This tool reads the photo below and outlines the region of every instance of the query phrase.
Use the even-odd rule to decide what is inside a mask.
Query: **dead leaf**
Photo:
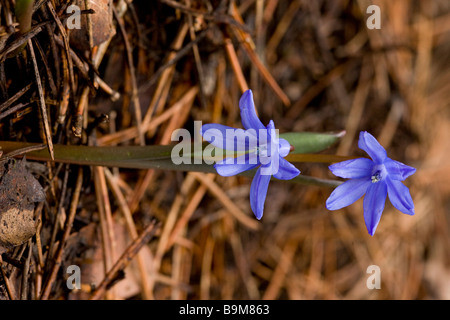
[[[96,46],[110,39],[115,33],[112,17],[112,9],[109,0],[89,0],[90,9],[96,12],[92,14],[89,14],[92,26],[92,32],[93,46]],[[89,29],[88,18],[86,14],[82,14],[80,21],[80,29],[70,29],[70,44],[80,50],[90,50],[89,41]],[[85,0],[77,0],[73,3],[78,6],[81,10],[85,10]]]
[[[25,166],[26,160],[18,161],[12,160],[0,166],[0,254],[8,249],[17,246],[25,242],[35,234],[36,230],[36,224],[33,218],[35,202],[41,202],[45,200],[45,194],[43,188],[32,174],[28,172]]]

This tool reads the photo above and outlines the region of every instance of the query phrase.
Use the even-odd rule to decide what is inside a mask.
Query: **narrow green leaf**
[[[32,19],[34,0],[16,0],[15,8],[15,15],[19,24],[19,30],[18,35],[22,35],[26,33],[31,30]],[[23,51],[27,44],[25,41],[24,43],[14,50],[7,54],[7,58],[11,58],[16,56]]]
[[[207,173],[216,173],[214,166],[205,163],[199,164],[194,164],[194,159],[199,156],[198,154],[189,159],[189,157],[185,158],[185,162],[178,165],[173,163],[171,156],[173,145],[163,146],[126,146],[104,147],[60,145],[54,145],[54,153],[55,161],[65,163],[81,165],[89,165],[137,169],[153,169],[204,172]],[[308,185],[335,187],[342,182],[334,180],[326,180],[300,175],[290,181],[297,183]],[[42,145],[35,143],[14,142],[6,141],[0,141],[0,146],[3,156],[13,151],[17,152],[19,149],[36,147]],[[28,160],[51,161],[47,148],[35,151],[27,152],[26,156]],[[239,175],[250,177],[254,176],[257,169],[245,172]],[[207,145],[203,143],[203,148]]]
[[[32,17],[34,0],[16,0],[15,9],[15,14],[17,19],[19,23],[19,29],[21,34],[28,32],[31,28]]]
[[[294,154],[298,154],[313,153],[322,151],[328,148],[339,140],[345,133],[344,131],[337,133],[321,133],[299,132],[292,132],[280,134],[280,138],[286,139],[295,149],[290,153]]]

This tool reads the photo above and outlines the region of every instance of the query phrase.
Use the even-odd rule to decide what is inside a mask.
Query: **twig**
[[[29,84],[20,90],[13,96],[6,101],[0,105],[0,113],[7,108],[16,101],[31,88],[32,84],[31,82],[30,84]]]
[[[54,258],[53,251],[54,253],[53,247],[56,241],[56,236],[59,230],[60,222],[63,211],[64,200],[66,196],[68,180],[69,176],[69,165],[65,165],[64,176],[62,182],[60,199],[55,217],[54,219],[52,232],[48,246],[46,263],[43,270],[47,270],[47,267]]]
[[[152,77],[139,87],[139,91],[142,92],[146,90],[151,87],[166,70],[168,68],[173,65],[187,54],[188,54],[192,47],[201,41],[207,34],[208,29],[205,29],[196,36],[195,40],[193,40],[187,44],[181,49],[176,52],[176,54],[157,70],[152,76]],[[184,32],[179,32],[182,34]]]
[[[181,191],[176,194],[166,218],[163,229],[161,233],[156,251],[154,258],[152,262],[152,271],[149,285],[151,289],[153,289],[156,281],[156,275],[158,274],[158,270],[161,268],[162,260],[164,255],[167,251],[168,247],[168,241],[170,234],[173,229],[183,202],[184,198],[184,194],[191,188],[195,181],[192,175],[188,175],[183,182],[181,187]]]
[[[86,85],[83,89],[79,99],[78,102],[75,113],[72,120],[72,131],[75,136],[80,138],[82,134],[83,128],[87,129],[86,128],[87,120],[84,116],[87,112],[87,108],[86,108],[88,104],[89,94],[90,91],[89,86]]]
[[[113,233],[114,228],[111,213],[110,202],[107,190],[104,171],[102,167],[94,167],[94,180],[96,199],[100,221],[100,225],[103,257],[104,261],[103,265],[105,275],[115,260],[115,254],[116,242]]]
[[[42,24],[41,24],[28,32],[22,35],[21,35],[9,45],[10,46],[6,48],[1,52],[0,53],[0,62],[3,62],[10,54],[21,46],[25,43],[30,39],[42,31]]]
[[[14,300],[16,299],[14,289],[10,282],[8,277],[7,277],[6,273],[3,268],[3,262],[2,255],[0,255],[0,271],[4,281],[8,295],[10,300]]]
[[[287,114],[286,113],[286,118],[291,119],[296,119],[301,113],[306,106],[325,89],[332,83],[350,69],[355,66],[356,62],[355,60],[349,60],[339,65],[338,65],[332,69],[326,74],[321,77],[316,83],[306,90],[300,99],[291,106]]]
[[[268,84],[280,99],[284,105],[289,106],[291,105],[290,99],[284,92],[270,73],[265,66],[254,50],[255,45],[253,43],[249,34],[235,28],[233,30],[237,38],[240,40],[243,47],[252,62],[257,68],[263,78]],[[235,18],[236,19],[243,21],[235,5],[232,5],[232,11]]]
[[[41,59],[45,67],[49,85],[51,90],[52,96],[55,97],[57,96],[57,90],[49,65],[48,65],[46,56],[39,42],[34,37],[33,41],[34,40],[35,45],[37,48],[41,57]]]
[[[177,221],[168,239],[167,250],[174,244],[184,228],[186,227],[191,217],[200,203],[204,196],[208,188],[204,185],[200,185],[197,189],[194,194],[191,198],[183,211]],[[214,179],[215,174],[208,174],[208,179]]]
[[[247,32],[250,32],[249,28],[244,24],[236,20],[231,16],[227,14],[219,12],[220,8],[215,12],[212,13],[196,9],[183,5],[178,2],[171,0],[161,0],[161,2],[185,13],[196,16],[200,16],[206,20],[214,21],[212,22],[216,23],[220,23],[229,24]]]
[[[22,109],[28,106],[30,104],[28,103],[24,103],[26,104],[19,103],[13,107],[7,110],[7,111],[0,114],[0,120],[12,114],[17,112]]]
[[[169,122],[165,127],[165,131],[163,135],[160,140],[160,145],[166,145],[171,143],[171,136],[173,131],[180,127],[184,124],[192,106],[192,100],[185,103],[178,113],[174,113]],[[154,170],[148,170],[143,178],[139,180],[136,187],[130,202],[130,208],[133,213],[136,210],[140,201],[144,195],[154,176]],[[183,101],[184,97],[181,98]]]
[[[267,42],[266,49],[267,47],[266,54],[267,60],[270,62],[275,62],[276,56],[276,51],[280,42],[287,31],[292,21],[296,16],[297,12],[300,8],[303,2],[296,0],[291,2],[284,14],[279,21],[279,22],[269,41]]]
[[[42,85],[40,78],[39,71],[34,51],[33,46],[31,39],[28,39],[28,46],[33,64],[36,81],[38,89],[40,103],[39,103],[42,116],[43,123],[47,144],[48,149],[52,160],[54,160],[54,155],[52,137],[47,111]]]
[[[54,28],[53,24],[46,24],[45,29],[47,36],[49,40],[51,56],[53,60],[53,64],[55,73],[55,79],[57,84],[61,84],[61,61],[58,50],[56,44],[54,40],[54,31],[53,33]],[[46,6],[43,6],[39,8],[40,13],[44,19],[49,20],[50,22],[50,17],[48,12],[45,7]],[[65,61],[65,59],[61,60]]]
[[[367,58],[364,57],[357,87],[355,91],[350,111],[348,115],[346,126],[345,128],[346,134],[341,140],[338,148],[336,153],[339,155],[347,155],[351,149],[351,147],[359,125],[361,120],[364,113],[364,109],[368,96],[370,92],[372,74],[370,64]]]
[[[49,9],[51,14],[56,22],[58,29],[60,32],[62,36],[64,43],[64,47],[67,61],[68,61],[69,76],[71,88],[71,93],[74,101],[75,101],[74,97],[75,97],[76,88],[75,83],[75,78],[73,69],[73,65],[70,53],[70,48],[68,39],[67,34],[63,25],[57,15],[53,6],[51,2],[47,2],[47,5]]]
[[[92,84],[92,80],[89,74],[89,70],[86,68],[84,63],[72,49],[69,49],[69,51],[72,61],[79,70],[84,79],[89,83],[90,87],[94,88],[94,85]],[[55,43],[64,48],[64,42],[61,38],[60,36],[54,35],[53,39],[54,39]],[[67,65],[67,60],[66,63]]]
[[[142,115],[140,102],[138,94],[138,89],[133,58],[132,53],[132,49],[128,39],[128,36],[125,29],[122,17],[119,16],[114,6],[112,6],[112,10],[118,24],[125,46],[127,57],[127,61],[131,80],[132,92],[132,98],[134,109],[136,121],[136,126],[138,133],[138,140],[140,145],[145,145],[145,140],[144,133],[142,127]]]
[[[26,300],[28,295],[28,280],[29,276],[28,275],[30,268],[30,264],[32,252],[32,242],[30,238],[28,241],[28,254],[24,264],[24,267],[22,271],[21,293],[21,300]]]
[[[7,100],[8,98],[7,88],[6,85],[7,81],[6,80],[5,67],[4,62],[0,60],[0,90],[1,96],[3,100]]]
[[[292,263],[296,249],[298,245],[298,241],[292,240],[288,240],[284,247],[282,252],[278,263],[276,268],[273,272],[272,277],[268,286],[262,298],[262,299],[267,300],[275,300],[278,296],[287,273]]]
[[[142,131],[146,132],[150,130],[155,128],[181,110],[181,108],[188,104],[192,103],[198,91],[198,87],[196,86],[190,89],[184,96],[171,107],[163,113],[152,120],[151,121],[149,116],[144,118]],[[137,127],[132,127],[101,137],[96,141],[101,145],[108,145],[114,142],[119,143],[133,138],[137,133]],[[147,118],[150,120],[146,121]]]
[[[56,278],[61,262],[65,243],[69,237],[70,233],[77,209],[80,194],[83,180],[83,170],[81,165],[78,170],[78,175],[72,199],[69,214],[66,221],[65,229],[60,241],[57,253],[55,254],[54,263],[44,287],[41,295],[40,300],[47,300],[51,291],[51,287]]]
[[[148,243],[155,233],[159,226],[154,219],[144,230],[139,237],[133,240],[133,241],[114,265],[105,276],[100,284],[92,294],[89,300],[97,300],[102,298],[106,292],[109,285],[114,279],[118,272],[126,268],[126,267],[143,246]]]
[[[197,44],[194,44],[192,48],[194,56],[194,58],[197,70],[199,83],[199,96],[202,107],[206,110],[207,105],[204,90],[205,82],[204,77],[203,66],[202,66],[200,54],[199,49]],[[187,17],[188,20],[189,30],[190,37],[192,41],[195,41],[196,37],[192,16],[190,13]],[[186,0],[187,3],[190,7],[190,0]]]
[[[212,18],[210,15],[210,13],[200,10],[194,9],[189,6],[189,7],[178,2],[171,0],[161,0],[161,2],[178,10],[183,11],[192,15],[209,16]]]
[[[70,90],[68,64],[67,59],[62,59],[62,71],[63,75],[62,84],[62,88],[60,102],[58,110],[57,123],[61,125],[63,125],[65,122],[67,111],[69,105],[70,97]]]
[[[200,300],[209,300],[210,298],[211,274],[213,253],[215,242],[214,236],[209,235],[206,241],[205,247],[201,264],[200,290]]]
[[[35,238],[36,236],[36,245],[38,256],[38,264],[39,270],[42,270],[45,266],[43,257],[42,248],[41,235],[40,235],[42,228],[42,220],[41,216],[43,205],[44,207],[44,202],[41,202],[36,209],[37,212],[38,210],[38,216],[37,220],[36,233]]]
[[[25,154],[28,152],[37,151],[46,148],[46,146],[45,144],[41,144],[39,145],[35,145],[27,147],[22,148],[17,150],[12,151],[4,155],[5,158],[9,157],[10,158],[15,157],[20,155]]]
[[[248,85],[243,74],[243,72],[240,66],[238,58],[232,42],[231,39],[227,38],[224,42],[225,44],[225,48],[231,64],[233,70],[239,85],[241,92],[244,92],[249,89]]]
[[[150,80],[154,79],[155,81],[159,79],[152,98],[148,107],[145,115],[143,121],[144,126],[150,123],[154,115],[160,115],[162,107],[166,104],[171,86],[174,77],[175,69],[175,63],[165,68],[160,68],[157,70],[162,72],[159,77],[155,77],[156,73]],[[181,52],[175,53],[179,50],[183,50],[182,47],[185,38],[188,31],[188,23],[183,23],[180,27],[176,37],[173,41],[171,45],[173,51],[169,52],[165,60],[169,62],[175,59],[179,54]],[[154,129],[148,133],[150,134],[154,133]]]
[[[138,233],[133,219],[132,214],[128,205],[125,198],[115,180],[111,172],[106,168],[104,168],[105,176],[118,203],[119,207],[122,212],[124,216],[129,233],[132,239],[138,238]],[[140,252],[137,256],[137,260],[139,272],[141,277],[141,283],[143,296],[145,299],[149,299],[153,298],[151,291],[148,285],[149,283],[148,276],[145,268],[144,257]]]
[[[195,172],[191,172],[191,175],[207,187],[212,194],[222,203],[235,218],[248,228],[252,230],[256,230],[259,229],[260,225],[254,218],[246,215],[226,194],[218,185],[204,174]]]
[[[240,235],[237,231],[235,227],[233,222],[229,220],[230,216],[224,217],[224,224],[232,225],[229,228],[229,240],[238,271],[245,286],[248,295],[250,299],[255,300],[260,299],[260,294],[256,283],[251,273],[248,259],[242,243],[242,239]]]

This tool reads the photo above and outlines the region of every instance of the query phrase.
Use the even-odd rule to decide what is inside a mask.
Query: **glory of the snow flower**
[[[290,145],[288,141],[278,137],[273,121],[271,120],[266,128],[257,116],[251,90],[247,90],[242,96],[239,102],[240,112],[242,123],[245,130],[234,128],[219,124],[206,124],[202,126],[201,133],[204,139],[216,147],[234,152],[241,152],[245,153],[237,157],[228,157],[217,162],[214,166],[218,174],[222,176],[231,176],[259,167],[253,179],[250,190],[250,200],[251,208],[257,219],[261,219],[263,215],[264,205],[270,180],[272,176],[281,180],[288,180],[297,176],[300,172],[296,167],[283,158],[290,153]]]
[[[360,133],[358,145],[360,149],[364,150],[372,159],[360,158],[346,161],[334,164],[329,167],[333,174],[339,177],[351,179],[339,186],[332,192],[326,203],[326,207],[330,210],[336,210],[350,205],[360,198],[365,194],[363,203],[365,224],[370,235],[373,236],[380,220],[384,208],[387,195],[395,208],[404,213],[410,215],[414,215],[414,204],[408,188],[402,182],[408,177],[415,173],[416,169],[389,158],[385,150],[372,135],[364,131]]]

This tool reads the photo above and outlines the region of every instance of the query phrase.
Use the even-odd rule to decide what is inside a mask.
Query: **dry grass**
[[[194,119],[240,127],[238,100],[244,89],[252,88],[259,115],[265,124],[272,118],[281,131],[347,131],[347,135],[328,154],[363,155],[357,147],[358,132],[365,129],[377,137],[392,158],[418,168],[417,173],[406,181],[416,205],[415,216],[404,216],[388,202],[374,238],[366,234],[361,201],[333,213],[324,208],[330,189],[271,182],[261,223],[253,218],[249,203],[250,179],[241,177],[224,178],[213,174],[86,168],[78,171],[76,167],[41,162],[41,181],[47,192],[47,202],[36,209],[36,217],[40,222],[37,237],[3,256],[0,294],[1,298],[56,299],[277,299],[450,299],[450,108],[450,7],[447,0],[426,1],[390,0],[289,1],[268,0],[218,1],[135,1],[116,1],[116,36],[86,53],[65,44],[66,38],[52,21],[28,44],[40,44],[43,50],[33,50],[41,85],[28,87],[35,79],[36,69],[28,68],[23,57],[8,59],[0,64],[4,109],[22,106],[1,121],[0,140],[47,142],[45,131],[52,128],[53,143],[103,145],[168,144],[175,128],[191,128]],[[65,284],[67,265],[80,265],[83,289],[69,292]],[[382,22],[380,31],[366,29],[367,5],[380,5]],[[381,270],[381,290],[368,290],[366,267],[377,264]],[[302,173],[323,178],[333,178],[325,165],[297,164]],[[153,220],[159,221],[154,239],[137,251],[137,241]],[[34,15],[35,23],[52,19],[48,2]],[[19,295],[23,278],[29,276],[27,296]],[[102,114],[110,115],[109,125],[93,122]],[[132,253],[133,261],[125,270],[124,253]],[[2,11],[1,28],[8,26],[7,9]],[[116,265],[122,266],[114,275],[104,275]],[[49,116],[35,120],[45,106]],[[64,8],[54,1],[60,18]],[[22,275],[27,259],[30,271]]]

